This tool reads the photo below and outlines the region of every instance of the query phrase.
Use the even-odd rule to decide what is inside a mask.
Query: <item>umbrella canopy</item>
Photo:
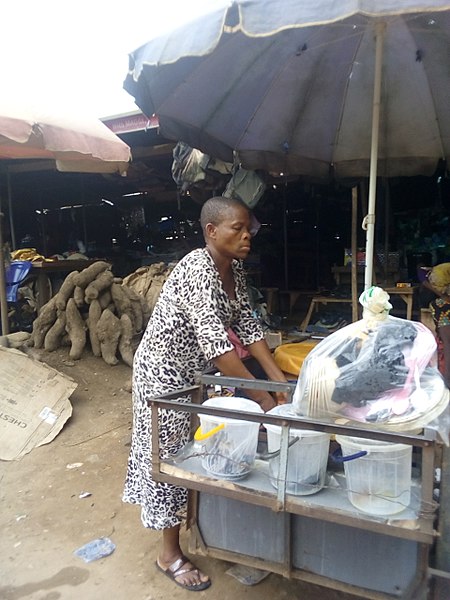
[[[431,175],[439,162],[450,158],[450,3],[443,0],[308,0],[237,0],[166,36],[151,41],[130,55],[130,71],[123,85],[145,114],[158,114],[161,131],[166,137],[183,141],[217,158],[232,160],[234,150],[244,168],[317,177],[353,178],[370,176],[366,284],[371,286],[376,175],[391,176]]]
[[[34,108],[30,105],[22,107],[0,99],[0,159],[50,159],[56,162],[56,168],[61,171],[126,174],[131,155],[130,148],[104,124],[100,120],[72,115],[63,115]]]
[[[32,105],[20,106],[20,103],[2,98],[0,102],[0,159],[19,159],[23,160],[34,159],[51,159],[59,171],[102,173],[118,173],[125,175],[131,156],[130,148],[100,121],[92,118],[60,115],[60,111],[48,111],[32,108]],[[1,202],[0,203],[0,308],[2,331],[5,335],[8,331],[7,304],[3,250]]]

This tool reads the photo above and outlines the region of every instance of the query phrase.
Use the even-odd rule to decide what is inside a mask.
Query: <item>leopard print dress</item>
[[[155,482],[152,478],[151,447],[151,422],[148,401],[151,397],[170,392],[195,383],[195,377],[210,366],[212,359],[233,349],[226,330],[231,327],[245,346],[264,338],[262,329],[253,315],[246,289],[245,275],[240,261],[233,261],[236,300],[231,300],[224,290],[213,260],[205,247],[191,252],[177,264],[164,285],[143,337],[134,357],[133,374],[133,431],[123,501],[141,505],[141,520],[145,527],[161,530],[181,524],[180,514],[186,506],[187,490],[172,484]],[[187,413],[159,409],[160,458],[166,458],[180,450],[189,440],[189,417]],[[190,401],[185,397],[177,400]]]

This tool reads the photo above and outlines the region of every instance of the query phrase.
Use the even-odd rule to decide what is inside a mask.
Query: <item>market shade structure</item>
[[[6,102],[0,98],[0,159],[50,159],[56,163],[56,168],[60,171],[126,174],[131,157],[130,147],[98,119],[83,117],[71,114],[59,114],[52,111],[47,113],[41,109],[35,109],[31,106],[23,107],[11,102]]]
[[[131,157],[131,149],[99,120],[92,118],[70,114],[65,115],[58,111],[33,108],[32,102],[24,107],[16,100],[0,98],[0,162],[5,159],[22,161],[33,160],[34,165],[38,159],[51,160],[59,171],[94,173],[119,173],[125,176]],[[3,249],[0,218],[0,307],[2,330],[3,334],[8,333],[8,324]]]
[[[306,0],[237,0],[165,36],[150,41],[130,55],[130,69],[124,85],[145,115],[157,114],[162,134],[169,138],[183,141],[215,157],[230,161],[235,157],[246,169],[263,169],[269,172],[342,179],[369,176],[369,205],[366,219],[367,237],[365,287],[372,284],[372,273],[377,175],[387,176],[433,175],[439,160],[449,160],[450,153],[450,3],[442,0]]]

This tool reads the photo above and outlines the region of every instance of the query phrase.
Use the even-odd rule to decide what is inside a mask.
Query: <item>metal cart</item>
[[[266,463],[259,462],[245,479],[237,481],[218,479],[208,474],[202,467],[200,458],[195,456],[180,463],[159,459],[158,435],[152,438],[153,479],[189,488],[187,526],[190,531],[190,551],[241,564],[255,567],[373,600],[386,600],[386,598],[448,600],[448,542],[440,540],[436,560],[436,539],[449,528],[439,520],[439,504],[434,500],[437,484],[435,478],[436,469],[447,455],[434,430],[426,429],[419,435],[389,432],[304,418],[291,418],[223,409],[201,405],[207,386],[229,386],[241,389],[263,389],[271,392],[286,391],[292,395],[295,386],[290,384],[203,375],[198,385],[150,400],[153,432],[158,430],[158,408],[182,410],[193,414],[192,420],[196,426],[198,414],[207,414],[281,426],[280,473],[287,473],[289,431],[291,427],[409,445],[413,446],[415,469],[412,486],[413,492],[410,506],[400,513],[389,517],[374,516],[360,512],[349,502],[344,486],[326,487],[314,495],[298,496],[286,494],[286,484],[281,482],[275,490],[269,480]],[[191,403],[179,402],[173,399],[188,395],[193,399]],[[441,490],[440,502],[445,505],[449,502],[443,495],[445,485]],[[440,569],[429,567],[431,555]],[[445,522],[449,513],[445,510]]]

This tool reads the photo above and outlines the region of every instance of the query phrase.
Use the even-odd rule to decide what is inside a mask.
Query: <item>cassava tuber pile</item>
[[[65,279],[56,295],[43,307],[34,322],[29,344],[52,351],[69,343],[70,347],[69,356],[74,360],[80,359],[87,344],[95,356],[101,356],[107,364],[114,365],[121,360],[131,367],[135,348],[145,328],[161,288],[170,271],[163,263],[141,268],[123,280],[113,276],[110,264],[104,261],[97,261],[81,271],[71,272]],[[152,287],[152,307],[148,302],[140,284],[143,280],[147,296]],[[155,282],[151,282],[151,275],[155,276]]]

